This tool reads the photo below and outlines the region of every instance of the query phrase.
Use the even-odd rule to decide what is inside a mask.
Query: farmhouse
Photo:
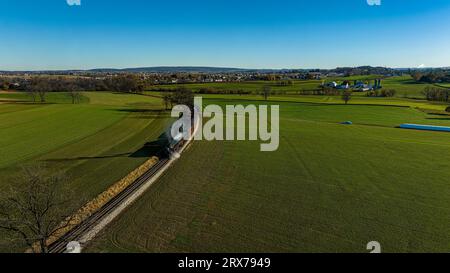
[[[358,83],[357,81],[353,87],[354,90],[357,91],[363,92],[365,91],[369,91],[373,90],[373,86],[369,84],[365,84],[364,82],[360,81],[358,81]]]
[[[362,81],[355,81],[353,85],[352,85],[347,81],[342,82],[344,83],[339,84],[335,81],[327,83],[322,83],[322,86],[342,90],[346,90],[351,88],[355,91],[359,91],[361,92],[374,90],[383,88],[382,87],[381,83],[381,79],[375,79],[373,84],[365,83]]]
[[[340,89],[342,90],[349,89],[350,87],[349,83],[347,82],[345,83],[344,83],[340,85],[336,86],[336,89]]]

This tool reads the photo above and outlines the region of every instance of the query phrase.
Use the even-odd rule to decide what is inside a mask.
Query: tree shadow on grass
[[[52,105],[56,103],[48,102],[38,102],[26,101],[8,100],[0,100],[0,103],[3,104],[9,104],[26,105]]]
[[[386,107],[409,108],[411,106],[402,105],[386,104],[356,103],[350,101],[350,103],[346,104],[343,102],[338,103],[316,102],[293,101],[285,100],[267,100],[269,101],[262,100],[258,100],[241,98],[232,100],[228,99],[215,98],[213,99],[207,99],[206,102],[217,101],[223,103],[228,102],[233,105],[240,104],[236,101],[242,101],[244,106],[250,104],[259,103],[257,104],[277,105],[278,103],[282,103],[298,105],[306,106],[325,107],[333,106],[340,107],[361,106]],[[320,95],[316,97],[321,97]]]
[[[445,116],[450,117],[450,113],[426,113],[430,116]]]
[[[168,147],[169,143],[166,133],[164,133],[159,136],[157,140],[150,142],[145,143],[144,146],[129,155],[129,157],[137,158],[153,156],[164,157],[166,154],[166,147]]]
[[[427,113],[427,115],[426,119],[429,120],[439,120],[450,121],[450,113],[438,112],[433,112],[431,113]]]
[[[433,118],[429,117],[425,119],[430,120],[437,120],[450,121],[450,117],[445,118],[431,117]]]
[[[162,110],[151,109],[141,108],[131,108],[129,109],[113,109],[113,111],[115,111],[123,113],[127,113],[131,114],[131,117],[141,119],[163,119],[168,118],[170,117],[170,113],[166,111]]]
[[[155,156],[162,158],[167,156],[165,147],[166,148],[169,142],[167,137],[165,133],[164,133],[159,136],[157,140],[145,143],[142,147],[135,151],[123,153],[114,154],[110,154],[95,156],[84,156],[69,158],[62,158],[48,159],[43,161],[50,162],[66,162],[83,160],[104,159],[117,158],[121,157],[138,158],[147,158]]]

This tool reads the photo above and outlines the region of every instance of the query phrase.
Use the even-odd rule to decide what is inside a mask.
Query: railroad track
[[[150,179],[169,162],[169,159],[163,158],[149,170],[124,190],[107,203],[99,210],[78,225],[76,226],[55,242],[49,246],[49,253],[63,253],[66,251],[66,247],[69,242],[75,241],[79,241],[83,235],[91,229],[95,224],[99,222],[106,216],[116,208],[129,197],[134,193],[144,184]]]
[[[98,223],[107,216],[144,185],[149,180],[164,167],[170,162],[170,159],[166,157],[162,157],[155,165],[144,174],[133,182],[132,184],[108,202],[100,209],[89,217],[76,226],[56,241],[49,246],[49,253],[65,253],[67,246],[67,244],[73,241],[78,241]],[[173,147],[173,151],[177,152],[181,152],[190,143],[184,140],[182,140]],[[193,128],[193,135],[195,131]]]

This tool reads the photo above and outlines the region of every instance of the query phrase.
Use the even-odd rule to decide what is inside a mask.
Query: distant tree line
[[[26,82],[26,89],[30,89],[38,87],[44,89],[48,92],[54,92],[65,91],[72,88],[82,91],[115,91],[122,92],[141,93],[144,91],[145,87],[144,81],[137,75],[133,74],[122,74],[115,76],[101,79],[91,78],[81,78],[57,77],[37,76]]]
[[[10,85],[12,88],[10,81],[6,80],[8,79],[0,78],[0,90],[6,90],[10,89]]]
[[[174,105],[185,105],[193,109],[194,103],[194,93],[189,89],[182,87],[170,92],[166,91],[163,95],[163,100],[165,105],[165,109],[168,110],[172,109]]]
[[[240,95],[251,94],[251,91],[246,91],[242,89],[221,89],[210,87],[202,87],[204,88],[200,88],[196,93],[201,94],[235,94]]]
[[[434,71],[423,73],[425,72],[416,71],[411,73],[412,78],[417,82],[428,83],[435,83],[450,82],[450,72],[444,71]]]
[[[145,89],[145,84],[144,80],[139,77],[138,75],[132,74],[128,74],[126,75],[120,75],[115,77],[109,78],[108,78],[103,82],[106,86],[106,90],[111,91],[137,93],[142,94]]]
[[[294,84],[292,80],[288,79],[284,79],[286,80],[281,80],[276,82],[276,86],[293,86],[293,84]]]
[[[82,91],[109,91],[135,93],[142,93],[145,89],[145,83],[139,76],[132,74],[122,74],[124,75],[119,75],[102,79],[88,78],[53,77],[41,76],[32,77],[31,79],[27,80],[23,89],[26,91],[34,102],[38,101],[42,102],[46,102],[46,94],[49,92],[69,92],[73,103],[76,103],[80,101]]]
[[[193,92],[197,94],[227,94],[242,95],[251,94],[252,92],[248,90],[238,89],[226,89],[210,87],[203,87],[196,90],[190,90]],[[175,92],[179,90],[180,89],[186,89],[186,87],[169,88],[163,87],[152,87],[147,90],[153,91],[164,92]]]
[[[429,86],[424,89],[422,93],[428,101],[436,101],[449,102],[450,94],[450,89],[448,89],[436,87]]]
[[[382,89],[380,90],[374,90],[368,91],[366,95],[369,97],[393,97],[396,95],[397,91],[394,89]]]
[[[342,94],[342,90],[340,90],[333,88],[325,86],[321,86],[317,89],[309,90],[299,90],[297,93],[300,95],[308,95],[327,96],[337,96]]]

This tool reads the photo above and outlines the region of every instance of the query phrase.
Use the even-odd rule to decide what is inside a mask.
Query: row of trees
[[[236,94],[238,95],[251,94],[251,91],[244,91],[243,89],[239,89],[231,90],[221,89],[210,87],[202,87],[204,88],[200,88],[197,93],[200,94]]]
[[[0,78],[0,90],[6,90],[10,89],[11,85],[11,82],[6,79],[2,78]]]
[[[319,89],[307,90],[301,90],[297,92],[298,94],[303,95],[309,95],[328,96],[337,96],[342,94],[342,91],[337,89],[325,86],[320,86],[320,88]]]
[[[420,82],[429,83],[433,83],[450,82],[450,73],[445,71],[434,71],[425,73],[423,72],[416,71],[416,72],[411,73],[411,75],[415,81]]]
[[[441,88],[437,87],[433,87],[429,86],[424,89],[422,93],[426,98],[427,100],[432,101],[436,101],[449,102],[450,94],[450,89]]]
[[[39,101],[42,103],[46,102],[46,94],[49,92],[56,92],[64,90],[64,91],[69,92],[69,94],[72,99],[73,104],[81,102],[81,88],[73,83],[67,82],[63,82],[45,78],[37,77],[32,79],[31,79],[25,89],[31,98],[33,102]]]
[[[105,81],[106,88],[105,90],[121,92],[137,93],[140,94],[145,90],[145,85],[144,80],[139,77],[138,75],[132,74],[128,74],[126,75],[120,75],[115,77],[109,78],[108,77]]]
[[[132,74],[128,74],[126,75],[119,75],[114,77],[102,79],[80,78],[56,77],[46,77],[42,76],[38,77],[34,77],[27,81],[25,89],[33,101],[46,102],[46,94],[49,92],[60,92],[64,91],[69,93],[72,99],[72,103],[78,103],[81,99],[81,91],[110,91],[136,93],[143,93],[145,86],[144,81],[139,76]]]
[[[183,88],[179,88],[171,92],[165,92],[163,95],[163,100],[165,105],[165,109],[167,110],[172,109],[174,105],[184,105],[188,106],[192,109],[193,108],[194,98],[194,94],[191,89]]]
[[[276,85],[279,86],[293,86],[294,82],[293,81],[289,79],[284,79],[286,80],[281,80],[276,82]]]
[[[171,92],[166,91],[163,95],[163,100],[165,105],[165,109],[167,110],[172,109],[174,105],[186,105],[192,108],[193,108],[194,94],[191,90],[183,87],[171,91]],[[265,100],[268,100],[269,96],[272,95],[272,89],[271,87],[266,85],[261,89],[260,94]]]
[[[394,97],[396,94],[397,93],[395,89],[382,89],[380,90],[376,90],[368,91],[366,95],[369,97]]]
[[[168,91],[167,90],[164,92],[162,97],[165,105],[165,109],[167,110],[172,109],[174,105],[186,105],[192,108],[193,104],[194,94],[192,90],[182,87],[174,90]],[[266,85],[261,89],[260,94],[265,100],[268,100],[269,96],[272,95],[272,89],[271,87]]]

